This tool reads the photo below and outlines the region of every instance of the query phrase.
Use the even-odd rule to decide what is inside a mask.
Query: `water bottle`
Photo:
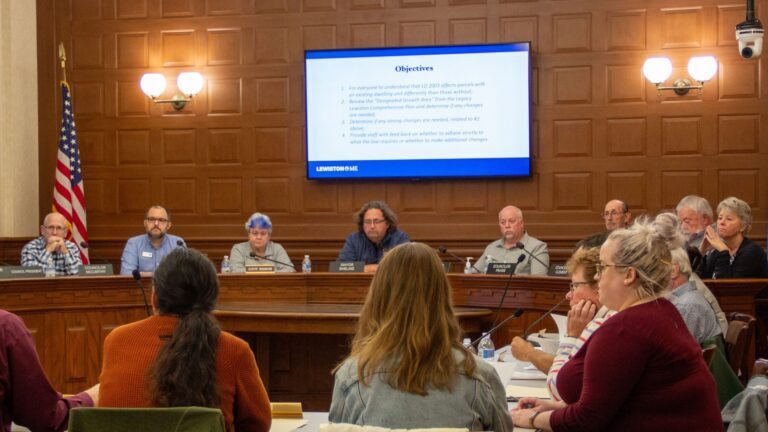
[[[487,274],[488,272],[489,266],[493,261],[493,259],[491,255],[487,255],[484,267],[484,273]]]
[[[312,270],[312,264],[309,255],[304,255],[304,260],[303,258],[301,269],[302,267],[302,273],[310,273]]]
[[[224,273],[231,273],[231,266],[229,258],[229,256],[225,255],[221,263],[221,272]]]
[[[463,346],[470,352],[475,355],[477,355],[477,353],[476,349],[472,346],[470,338],[464,338],[463,341]]]
[[[493,360],[495,356],[495,347],[488,333],[484,333],[482,338],[478,346],[478,349],[480,357],[487,361]]]
[[[56,269],[54,263],[53,257],[49,257],[46,264],[44,266],[44,273],[45,277],[55,277],[56,275]]]
[[[464,272],[465,274],[469,274],[472,273],[471,257],[467,257],[465,265]]]

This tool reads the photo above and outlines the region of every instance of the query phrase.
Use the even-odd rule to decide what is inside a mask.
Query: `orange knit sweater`
[[[147,393],[148,376],[155,359],[164,342],[161,336],[170,336],[177,325],[178,318],[174,316],[154,316],[116,328],[105,338],[99,400],[99,407],[147,407],[150,403]],[[271,414],[268,396],[261,380],[255,358],[246,342],[226,332],[221,332],[217,349],[217,383],[219,390],[222,410],[228,430],[265,432],[269,431],[271,424]]]

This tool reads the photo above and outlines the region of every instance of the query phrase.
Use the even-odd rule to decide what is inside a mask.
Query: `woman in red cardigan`
[[[194,249],[180,248],[166,255],[153,275],[152,304],[155,314],[149,318],[116,328],[105,338],[99,406],[108,407],[149,407],[196,406],[221,408],[228,430],[262,432],[270,431],[271,414],[268,396],[261,380],[254,356],[246,342],[220,329],[219,325],[210,314],[216,303],[219,285],[215,267],[207,258]]]
[[[669,285],[672,264],[670,249],[649,222],[640,220],[628,229],[613,231],[601,249],[597,274],[599,297],[602,304],[618,312],[601,326],[558,374],[557,388],[564,402],[555,402],[526,398],[510,413],[515,425],[546,430],[632,431],[671,430],[722,431],[723,427],[713,379],[703,360],[700,347],[693,338],[676,308],[659,294]]]

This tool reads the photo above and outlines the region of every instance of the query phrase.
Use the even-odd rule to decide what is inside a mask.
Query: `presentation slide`
[[[421,178],[444,177],[530,176],[530,56],[528,43],[491,45],[347,50],[307,51],[305,55],[308,178]]]

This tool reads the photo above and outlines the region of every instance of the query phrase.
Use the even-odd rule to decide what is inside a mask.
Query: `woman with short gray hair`
[[[287,253],[281,245],[271,240],[273,226],[270,217],[257,211],[245,223],[245,227],[248,237],[248,241],[236,244],[232,248],[230,255],[231,268],[233,273],[243,273],[247,271],[248,266],[273,266],[276,272],[296,272]]]
[[[768,263],[765,252],[754,242],[745,236],[751,226],[752,218],[750,206],[746,202],[735,197],[729,197],[720,202],[717,208],[717,217],[716,230],[712,227],[707,227],[700,249],[703,258],[694,271],[702,278],[757,278],[768,277]]]

